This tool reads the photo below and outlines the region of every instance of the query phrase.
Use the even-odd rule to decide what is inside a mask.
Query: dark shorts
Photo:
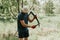
[[[22,31],[19,31],[18,34],[19,38],[25,38],[29,37],[29,30],[24,31],[26,30]]]

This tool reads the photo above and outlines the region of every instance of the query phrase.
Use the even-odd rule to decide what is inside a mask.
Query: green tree
[[[11,21],[12,18],[13,20],[12,21],[16,18],[17,14],[17,0],[1,0],[1,4],[0,9],[1,13],[0,11],[0,20],[6,20]]]
[[[53,1],[49,0],[50,1],[46,2],[44,7],[45,13],[49,15],[50,14],[54,14],[54,11],[52,10],[56,9],[54,7]]]
[[[28,3],[31,1],[32,3],[36,5],[39,4],[35,1],[37,0],[30,0],[30,1],[26,0],[1,0],[0,7],[0,20],[7,21],[12,21],[12,22],[16,19],[17,19],[18,12],[21,11],[19,9],[23,7],[21,6],[29,5]],[[32,5],[31,3],[30,6],[31,5]],[[34,6],[35,5],[33,5],[33,6]]]

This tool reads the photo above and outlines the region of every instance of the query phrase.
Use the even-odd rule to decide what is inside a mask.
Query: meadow
[[[30,35],[29,40],[60,40],[60,14],[55,14],[55,16],[47,16],[43,14],[39,14],[39,17],[38,18],[41,24],[40,23],[40,27],[38,26],[34,29],[29,28],[29,31]],[[3,23],[5,22],[0,21],[0,40],[18,40],[18,34],[15,34],[15,33],[17,30],[17,22],[16,19],[13,23],[7,22]],[[36,19],[34,22],[28,24],[31,24],[29,25],[37,24]]]

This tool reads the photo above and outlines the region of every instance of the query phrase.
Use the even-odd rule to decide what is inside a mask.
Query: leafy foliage
[[[45,3],[45,5],[44,9],[46,14],[53,14],[54,12],[53,11],[55,8],[53,2],[54,1],[49,0],[49,1]]]
[[[13,21],[15,19],[16,19],[17,15],[17,0],[2,0],[1,2],[0,9],[1,13],[0,11],[0,20],[4,20]],[[13,20],[11,20],[12,18]]]
[[[22,0],[19,0],[19,5],[18,5],[18,0],[1,0],[1,3],[0,3],[1,5],[0,5],[0,20],[2,20],[2,21],[10,21],[10,22],[13,22],[15,19],[17,19],[17,15],[18,15],[18,9],[20,9],[21,6],[22,6]],[[27,0],[23,0],[23,5],[29,5]],[[36,4],[37,5],[37,3],[36,0],[33,0],[33,1],[31,0],[33,4]],[[18,6],[20,6],[18,7]]]

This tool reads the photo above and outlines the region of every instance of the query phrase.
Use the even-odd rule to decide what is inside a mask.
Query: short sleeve
[[[24,16],[22,15],[18,15],[18,20],[24,20]]]

